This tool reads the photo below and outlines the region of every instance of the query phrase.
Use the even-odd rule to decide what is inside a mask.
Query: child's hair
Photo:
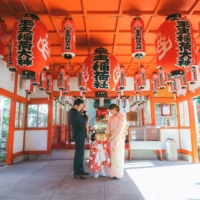
[[[96,132],[95,132],[91,135],[90,139],[91,141],[95,141],[95,138]]]

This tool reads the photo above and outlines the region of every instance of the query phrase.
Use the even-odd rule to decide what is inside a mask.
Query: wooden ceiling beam
[[[119,15],[118,17],[117,15],[116,24],[116,28],[114,38],[113,46],[112,50],[112,54],[114,54],[115,46],[117,42],[117,38],[119,31],[120,19],[121,21],[120,17],[121,16],[123,12],[123,8],[126,0],[120,0],[119,9],[118,15]]]
[[[159,0],[154,11],[153,16],[151,16],[148,23],[146,27],[145,34],[147,34],[149,30],[149,29],[154,17],[156,17],[156,16],[163,1],[164,0]]]
[[[15,10],[13,6],[9,0],[3,0],[3,1],[6,5],[15,19],[18,19],[19,17]],[[2,13],[3,15],[2,11],[0,15],[1,15],[1,18],[3,16]],[[10,17],[10,13],[8,13],[9,15]]]
[[[185,17],[187,18],[191,16],[194,12],[198,5],[200,1],[200,0],[196,0],[190,9],[188,15]]]
[[[85,7],[86,4],[84,0],[81,0],[82,8],[84,14],[83,18],[84,17],[84,21],[86,33],[88,45],[88,52],[90,55],[91,49],[90,36],[89,29],[87,23],[87,19],[85,17],[87,15],[86,6]]]
[[[139,11],[132,10],[128,11],[123,11],[121,15],[119,15],[119,12],[107,11],[88,11],[84,13],[85,12],[79,11],[51,11],[51,15],[55,17],[56,18],[63,18],[67,16],[73,16],[88,17],[95,16],[93,17],[101,16],[118,17],[129,16],[133,17],[138,16],[154,16],[154,11]],[[195,11],[191,10],[191,11],[179,11],[178,13],[182,15],[182,16],[193,15],[200,15],[200,11]],[[48,12],[42,11],[31,11],[31,10],[28,12],[33,13],[39,16],[44,16],[48,15]],[[158,13],[157,11],[157,16],[167,16],[173,13],[172,11],[159,11]],[[1,17],[10,17],[10,13],[6,12],[1,12]],[[19,17],[24,15],[25,12],[21,11],[15,13],[16,17],[19,16]],[[9,0],[4,0],[2,1],[6,2]],[[191,15],[190,12],[192,11],[193,11]],[[13,15],[14,17],[14,12]]]

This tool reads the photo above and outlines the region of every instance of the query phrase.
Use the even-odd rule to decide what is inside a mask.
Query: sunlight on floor
[[[190,164],[186,164],[180,165],[180,163],[171,163],[167,162],[161,165],[156,162],[130,162],[125,164],[125,171],[132,180],[136,185],[145,199],[150,200],[150,199],[155,200],[161,199],[164,200],[180,200],[184,199],[191,200],[200,200],[200,184],[196,184],[200,182],[200,165]]]

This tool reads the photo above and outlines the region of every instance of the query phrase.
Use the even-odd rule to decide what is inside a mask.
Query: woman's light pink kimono
[[[125,141],[125,137],[126,121],[123,115],[124,114],[119,113],[115,116],[111,116],[108,121],[107,124],[106,134],[109,135],[110,135],[110,157],[111,165],[109,169],[108,167],[108,172],[110,176],[121,178],[123,177],[124,169],[124,157]]]

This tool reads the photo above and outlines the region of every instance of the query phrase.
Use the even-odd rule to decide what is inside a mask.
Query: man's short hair
[[[75,105],[79,106],[80,104],[84,104],[84,101],[81,99],[79,98],[75,100],[74,103],[74,107]]]

